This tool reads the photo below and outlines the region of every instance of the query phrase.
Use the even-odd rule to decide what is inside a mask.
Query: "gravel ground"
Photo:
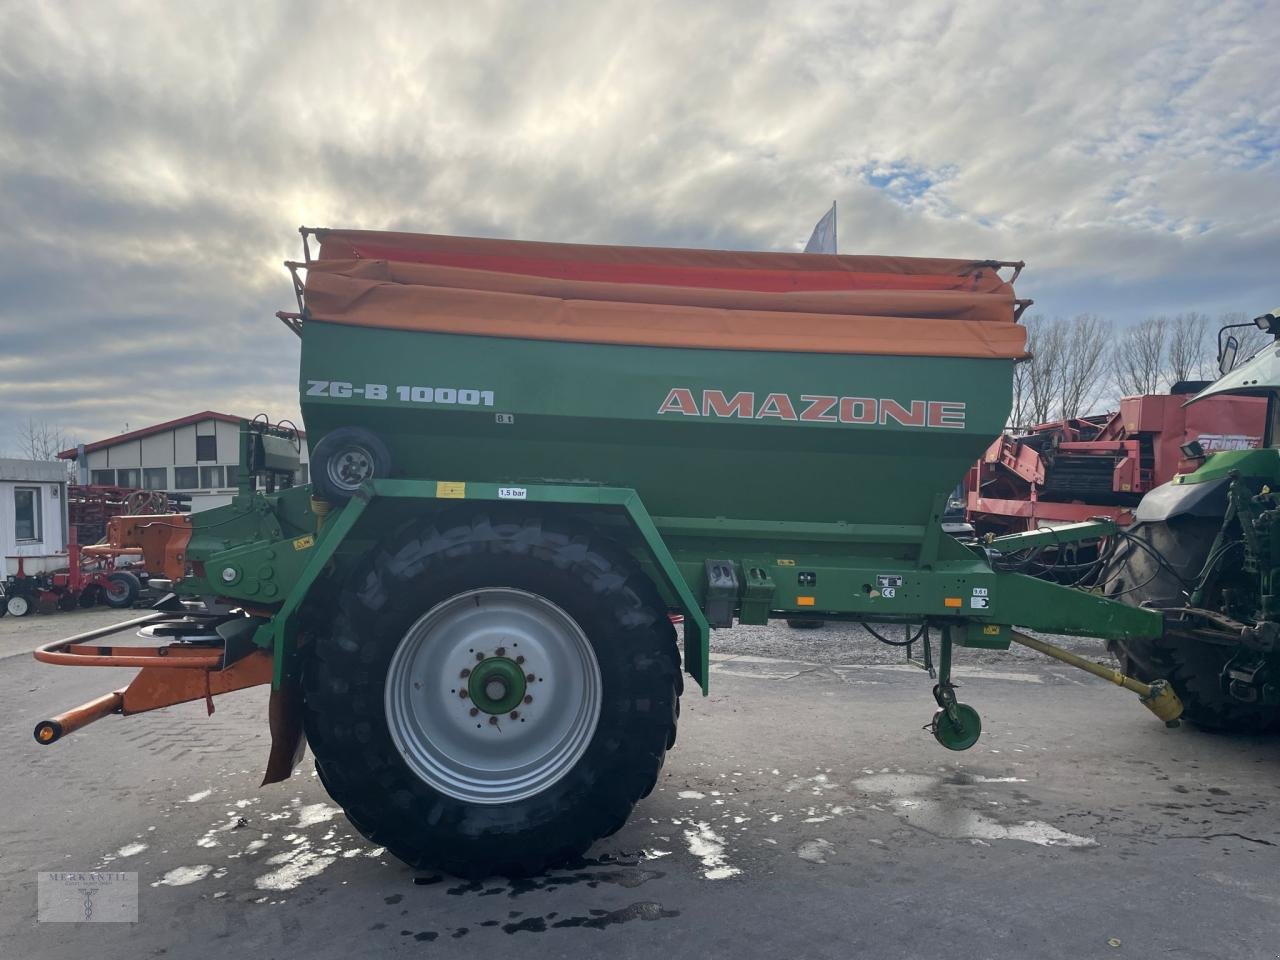
[[[92,608],[45,614],[34,613],[24,617],[0,616],[0,658],[28,653],[36,647],[59,639],[146,615],[149,611],[144,609],[120,610],[100,606]]]
[[[824,664],[890,664],[904,662],[904,650],[880,643],[859,624],[829,621],[817,628],[797,629],[790,627],[781,619],[764,626],[735,626],[732,630],[713,630],[711,642],[712,653],[729,656],[746,655]],[[1007,652],[958,648],[955,657],[957,664],[973,663],[991,665],[1008,664],[1012,661],[1031,661],[1033,666],[1049,662],[1042,654],[1014,643]],[[1114,664],[1102,640],[1035,633],[1039,637],[1060,645],[1079,655]],[[903,627],[886,626],[876,628],[881,634],[896,640],[903,636]],[[921,646],[916,644],[913,651],[915,657],[921,657]],[[933,635],[935,660],[937,651],[937,632]]]

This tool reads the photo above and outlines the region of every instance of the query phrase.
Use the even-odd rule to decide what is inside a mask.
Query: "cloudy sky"
[[[299,256],[297,225],[345,226],[590,242],[797,250],[832,199],[839,200],[841,251],[1028,260],[1019,291],[1048,315],[1097,312],[1121,322],[1186,310],[1259,312],[1280,302],[1276,271],[1280,245],[1280,18],[1267,2],[995,3],[708,0],[704,2],[403,2],[85,3],[0,0],[0,450],[16,450],[16,425],[33,415],[84,441],[203,409],[296,417],[297,340],[271,316],[293,302],[282,259]]]

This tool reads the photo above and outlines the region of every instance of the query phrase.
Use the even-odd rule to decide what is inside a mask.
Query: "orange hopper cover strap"
[[[1025,355],[1025,332],[1014,320],[1014,291],[991,262],[977,261],[573,245],[357,231],[320,231],[320,258],[307,265],[305,292],[308,320],[374,327],[513,338],[693,348],[1022,359]]]

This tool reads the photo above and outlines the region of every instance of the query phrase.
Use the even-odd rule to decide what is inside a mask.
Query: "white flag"
[[[837,221],[836,204],[834,200],[831,209],[818,221],[804,250],[805,253],[822,253],[833,254],[837,253]]]

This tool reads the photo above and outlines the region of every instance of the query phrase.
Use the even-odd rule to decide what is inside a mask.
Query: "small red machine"
[[[68,518],[68,548],[66,553],[5,557],[16,562],[16,573],[0,580],[0,615],[22,616],[35,611],[47,612],[93,606],[100,602],[115,608],[130,608],[139,596],[148,574],[140,563],[140,549],[118,549],[99,543],[104,539],[108,519],[117,516],[182,511],[190,498],[158,491],[91,485],[70,485],[67,494]],[[32,560],[64,560],[66,566],[53,572],[29,572],[25,565]]]

